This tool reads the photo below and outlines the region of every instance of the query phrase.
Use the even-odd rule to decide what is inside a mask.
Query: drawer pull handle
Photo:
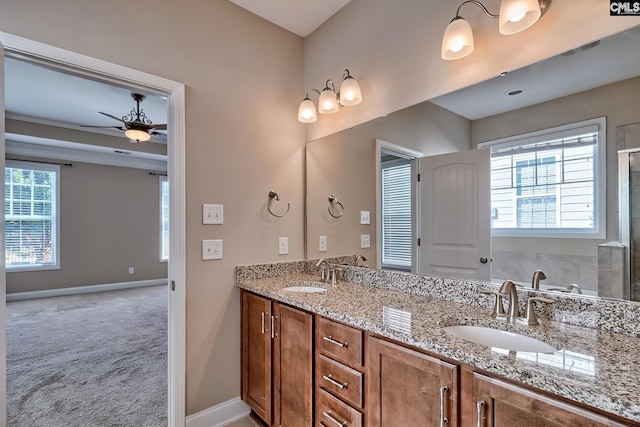
[[[487,404],[483,401],[477,401],[476,405],[477,415],[477,427],[482,427],[483,425],[483,407]]]
[[[338,426],[343,427],[347,427],[348,425],[349,424],[345,421],[342,421],[342,422],[335,418],[331,413],[331,411],[323,411],[323,415]]]
[[[440,427],[445,427],[445,424],[449,423],[448,422],[448,418],[446,418],[445,413],[445,395],[448,389],[447,385],[442,387],[440,389]]]
[[[334,337],[330,336],[323,336],[323,340],[327,341],[334,344],[344,348],[348,347],[348,343],[346,342],[343,343],[332,338]]]
[[[323,379],[340,388],[341,389],[343,389],[347,388],[348,383],[341,383],[333,379],[332,375],[330,374],[328,375],[323,375]]]

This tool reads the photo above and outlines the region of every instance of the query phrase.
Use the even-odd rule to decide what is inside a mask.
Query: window
[[[160,179],[160,261],[168,261],[169,255],[169,185],[166,176],[161,176]]]
[[[59,186],[59,166],[26,162],[7,161],[5,169],[5,261],[7,270],[32,270],[55,269],[59,268],[58,244],[59,232],[58,214]]]
[[[392,160],[382,161],[381,166],[382,226],[382,257],[381,261],[383,267],[410,270],[412,258],[412,199],[411,160],[394,157]]]
[[[570,237],[605,238],[604,181],[605,118],[601,118],[478,145],[491,148],[491,199],[493,235],[503,236]]]

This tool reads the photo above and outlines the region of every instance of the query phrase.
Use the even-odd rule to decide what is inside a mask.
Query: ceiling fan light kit
[[[137,105],[126,115],[119,118],[116,116],[102,112],[98,113],[118,121],[122,122],[123,126],[84,126],[82,127],[105,128],[113,128],[125,131],[125,135],[131,142],[135,143],[148,141],[152,135],[160,135],[159,130],[167,130],[167,124],[153,124],[151,120],[147,118],[143,110],[140,109],[140,103],[144,100],[145,96],[137,93],[132,93],[131,95]]]
[[[441,57],[446,60],[454,60],[462,58],[472,53],[474,49],[473,33],[469,24],[460,14],[460,10],[463,5],[470,3],[477,5],[487,16],[499,19],[499,30],[501,34],[506,35],[515,34],[524,30],[535,24],[550,7],[551,0],[502,0],[499,14],[492,14],[480,1],[468,0],[461,3],[456,12],[456,16],[451,21],[447,27],[443,36]]]

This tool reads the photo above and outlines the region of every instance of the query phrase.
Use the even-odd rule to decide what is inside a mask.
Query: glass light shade
[[[320,114],[329,114],[337,112],[339,108],[337,96],[333,90],[329,87],[325,87],[325,88],[321,93],[318,104],[319,104],[318,109]]]
[[[355,78],[349,75],[343,80],[341,85],[340,92],[340,104],[344,106],[353,106],[358,104],[362,102],[362,96],[360,88]]]
[[[540,5],[538,0],[503,0],[501,4],[499,15],[499,32],[504,35],[509,35],[521,32],[537,22],[541,16],[541,12]]]
[[[298,120],[303,123],[313,123],[317,121],[317,115],[316,108],[313,102],[307,97],[301,103],[299,109],[298,116]]]
[[[143,142],[147,141],[151,138],[150,134],[142,130],[136,129],[129,129],[125,132],[125,136],[129,138],[130,140],[138,142]]]
[[[443,38],[441,55],[444,60],[453,60],[462,58],[472,53],[474,49],[474,43],[472,30],[468,22],[460,17],[456,17],[446,28]]]

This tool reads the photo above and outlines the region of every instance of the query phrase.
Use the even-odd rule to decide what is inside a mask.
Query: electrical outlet
[[[279,255],[284,255],[288,254],[288,238],[286,237],[280,237],[279,240],[279,247],[278,245],[279,250],[278,251]]]
[[[135,272],[134,267],[129,267],[128,270],[128,274],[132,275]]]
[[[370,248],[370,235],[368,234],[365,234],[361,235],[361,248],[364,249],[366,248]]]
[[[327,250],[327,236],[319,236],[319,251],[322,252],[326,252]]]
[[[214,260],[223,258],[223,239],[218,239],[216,240],[202,240],[202,260]]]
[[[223,205],[215,204],[203,204],[203,224],[223,224]]]
[[[370,212],[368,211],[361,211],[360,214],[360,224],[370,224]]]

